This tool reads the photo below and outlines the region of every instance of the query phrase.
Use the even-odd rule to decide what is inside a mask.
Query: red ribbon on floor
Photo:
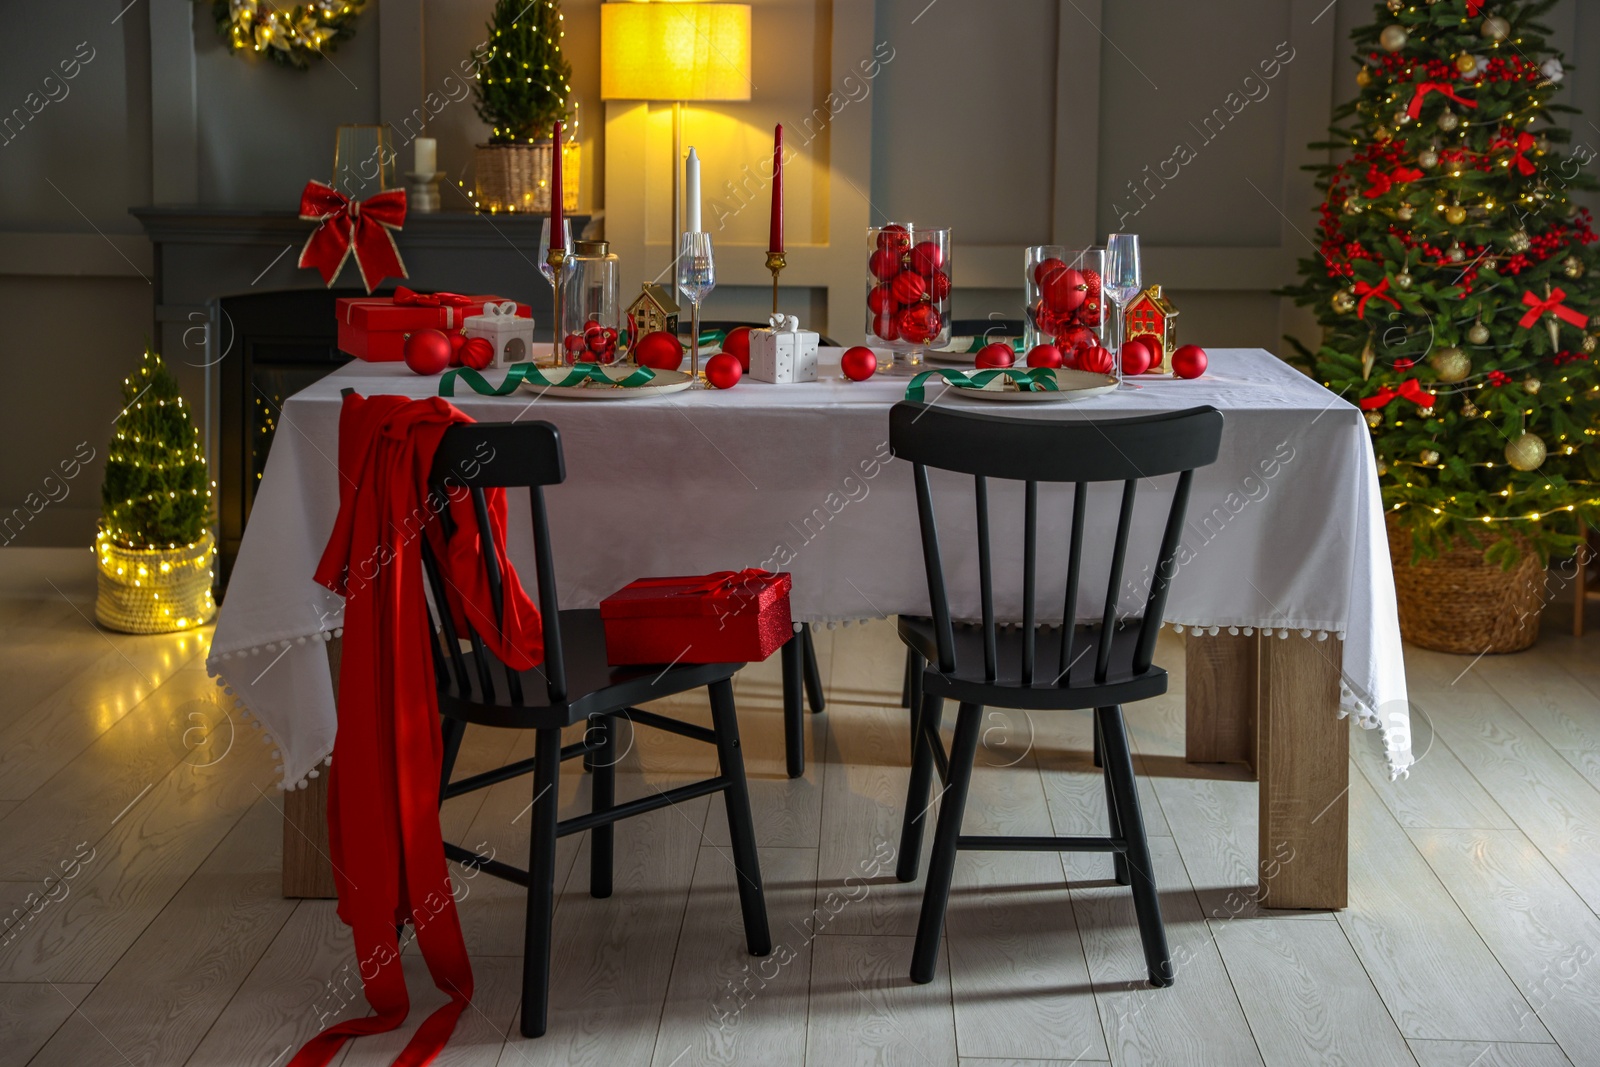
[[[391,190],[378,193],[364,201],[356,201],[324,183],[310,180],[302,192],[299,218],[318,223],[306,243],[299,258],[299,267],[317,269],[327,286],[331,286],[349,257],[354,257],[365,288],[369,293],[387,277],[408,277],[392,233],[403,226],[408,209],[404,190]]]
[[[1397,389],[1382,385],[1372,396],[1358,400],[1358,407],[1365,411],[1381,409],[1397,398],[1408,400],[1422,408],[1432,407],[1435,402],[1435,395],[1425,390],[1416,378],[1403,380]]]
[[[1566,295],[1563,289],[1554,288],[1548,297],[1542,299],[1530,290],[1523,293],[1522,302],[1529,307],[1519,322],[1520,327],[1531,328],[1544,313],[1548,312],[1576,327],[1583,329],[1587,324],[1587,316],[1563,305]]]
[[[1417,84],[1413,97],[1407,109],[1407,114],[1413,119],[1419,118],[1427,93],[1437,92],[1467,108],[1477,108],[1477,103],[1456,93],[1449,83],[1433,81],[1424,81]]]
[[[1354,287],[1354,294],[1360,298],[1357,306],[1358,318],[1364,319],[1367,303],[1374,297],[1388,302],[1398,309],[1401,305],[1397,299],[1388,293],[1389,281],[1386,276],[1376,287],[1364,281],[1357,281]]]

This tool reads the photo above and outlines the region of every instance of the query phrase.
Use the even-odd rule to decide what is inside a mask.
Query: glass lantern
[[[561,306],[557,319],[557,328],[561,335],[562,358],[568,366],[577,362],[616,363],[623,354],[619,339],[622,335],[623,311],[620,298],[620,270],[618,257],[610,251],[608,241],[575,241],[564,262],[561,281]]]
[[[1118,339],[1111,328],[1115,318],[1103,289],[1104,249],[1075,250],[1055,245],[1032,246],[1025,250],[1026,344],[1028,350],[1039,344],[1054,344],[1061,350],[1066,367],[1105,373],[1120,380],[1120,361],[1112,356]]]
[[[924,369],[923,352],[947,345],[950,337],[951,281],[951,231],[947,228],[920,227],[913,224],[888,223],[882,227],[868,227],[866,339],[868,346],[889,348],[893,354],[889,373],[912,374]]]

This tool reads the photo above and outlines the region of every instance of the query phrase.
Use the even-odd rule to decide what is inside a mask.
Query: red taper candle
[[[565,251],[564,230],[564,192],[562,146],[563,123],[559,119],[554,123],[553,136],[550,225],[550,249]]]
[[[772,197],[769,246],[769,253],[784,253],[783,191],[782,180],[783,130],[782,124],[775,126],[775,142],[772,187]]]

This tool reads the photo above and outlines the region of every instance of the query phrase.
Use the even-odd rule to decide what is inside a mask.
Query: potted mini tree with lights
[[[551,185],[554,123],[570,121],[576,108],[570,101],[571,68],[562,51],[563,19],[558,0],[497,0],[488,28],[488,50],[480,56],[475,76],[476,111],[490,127],[490,143],[477,146],[475,161],[475,200],[477,208],[491,212],[548,212]],[[578,147],[569,135],[563,146],[566,211],[577,210]]]
[[[157,354],[147,349],[137,372],[123,381],[124,406],[117,419],[108,452],[102,492],[102,515],[96,545],[98,569],[97,619],[106,627],[129,633],[166,633],[203,625],[217,610],[212,594],[214,541],[211,531],[212,492],[200,436],[175,382]]]
[[[1320,256],[1301,261],[1302,283],[1286,292],[1316,310],[1322,329],[1321,345],[1300,351],[1322,382],[1363,409],[1377,454],[1404,637],[1427,648],[1470,654],[1526,648],[1537,636],[1548,558],[1570,554],[1600,515],[1600,384],[1595,361],[1600,310],[1592,220],[1569,197],[1573,189],[1595,187],[1582,166],[1595,154],[1564,150],[1572,136],[1550,118],[1564,70],[1536,20],[1556,0],[1389,0],[1375,5],[1375,21],[1356,29],[1359,95],[1336,112],[1335,141],[1312,147],[1337,151],[1342,160],[1321,167]]]

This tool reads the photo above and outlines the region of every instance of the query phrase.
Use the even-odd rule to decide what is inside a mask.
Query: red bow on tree
[[[1486,0],[1466,0],[1467,15],[1475,17],[1480,13]]]
[[[1419,118],[1426,95],[1431,92],[1438,92],[1465,107],[1476,109],[1477,102],[1463,97],[1456,93],[1448,82],[1424,81],[1417,84],[1414,95],[1407,109],[1407,114],[1413,119]]]
[[[1507,141],[1502,143],[1506,146],[1514,147],[1514,153],[1509,162],[1509,166],[1515,168],[1521,175],[1528,176],[1534,174],[1537,169],[1536,165],[1526,157],[1526,152],[1537,144],[1537,139],[1530,134],[1523,132],[1518,134],[1514,142]]]
[[[308,182],[302,194],[299,218],[318,223],[308,239],[299,259],[299,266],[316,268],[330,288],[348,258],[353,256],[364,286],[369,293],[385,278],[393,276],[404,278],[407,274],[391,232],[402,228],[406,216],[407,200],[404,190],[383,191],[363,201],[355,201],[326,184],[314,180]]]
[[[1374,286],[1362,281],[1356,281],[1354,288],[1354,293],[1359,299],[1357,307],[1358,318],[1364,319],[1367,304],[1373,297],[1389,302],[1397,309],[1401,307],[1400,302],[1393,296],[1388,293],[1389,281],[1386,276],[1378,285]]]
[[[1422,408],[1431,408],[1435,402],[1435,395],[1425,390],[1417,379],[1411,378],[1402,381],[1397,389],[1382,385],[1372,396],[1358,400],[1358,407],[1365,411],[1381,409],[1397,398],[1408,400]]]
[[[1368,187],[1364,195],[1369,198],[1377,198],[1389,192],[1395,184],[1414,181],[1423,177],[1425,173],[1420,169],[1402,166],[1398,166],[1388,173],[1384,173],[1375,164],[1369,167],[1367,174]]]
[[[1524,292],[1522,302],[1529,307],[1519,322],[1520,327],[1531,328],[1545,312],[1549,312],[1572,325],[1581,329],[1587,325],[1587,316],[1563,305],[1566,295],[1564,290],[1555,287],[1547,297],[1542,299],[1531,291]]]

